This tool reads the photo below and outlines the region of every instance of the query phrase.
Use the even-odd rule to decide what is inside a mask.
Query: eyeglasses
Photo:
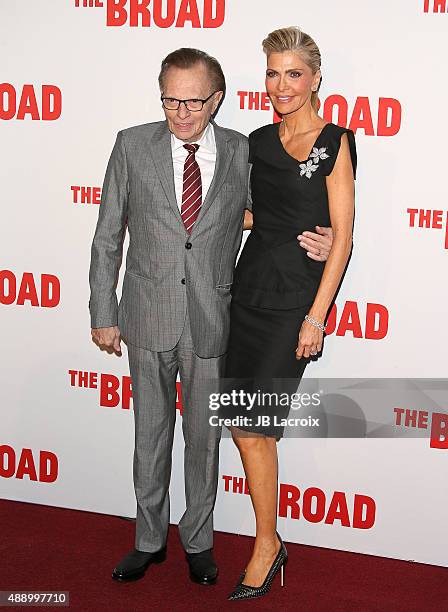
[[[201,111],[205,103],[209,101],[216,92],[215,90],[210,96],[205,99],[192,99],[180,100],[175,98],[167,97],[161,97],[162,104],[165,109],[170,110],[178,110],[182,102],[188,111],[193,112]]]

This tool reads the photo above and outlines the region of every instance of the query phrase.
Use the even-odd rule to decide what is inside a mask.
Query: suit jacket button
[[[185,247],[187,249],[191,249],[192,247],[192,243],[190,242],[186,242]]]
[[[181,282],[184,286],[186,283],[186,281],[184,277],[181,281]]]

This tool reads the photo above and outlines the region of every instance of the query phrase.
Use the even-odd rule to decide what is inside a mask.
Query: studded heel
[[[281,586],[284,586],[284,568],[288,558],[288,554],[285,546],[278,532],[276,532],[278,538],[280,542],[280,549],[269,570],[262,585],[258,587],[247,585],[242,582],[244,578],[245,572],[240,576],[240,579],[234,591],[228,596],[228,600],[237,600],[255,598],[266,595],[269,591],[272,585],[274,578],[280,569],[281,575]]]

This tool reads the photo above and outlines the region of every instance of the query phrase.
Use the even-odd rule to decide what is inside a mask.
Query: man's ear
[[[213,109],[212,113],[213,115],[216,111],[219,105],[222,100],[224,93],[223,91],[217,91],[215,95],[213,101]]]

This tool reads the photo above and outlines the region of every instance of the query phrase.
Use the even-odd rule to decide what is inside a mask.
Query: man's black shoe
[[[148,566],[153,563],[160,563],[166,559],[166,547],[165,547],[159,551],[153,553],[140,551],[135,549],[122,559],[114,569],[112,573],[112,579],[120,581],[130,581],[137,580],[143,577]]]
[[[186,557],[189,565],[190,573],[190,577],[193,582],[205,585],[212,585],[216,583],[218,574],[218,570],[212,554],[212,548],[199,553],[186,553]]]

